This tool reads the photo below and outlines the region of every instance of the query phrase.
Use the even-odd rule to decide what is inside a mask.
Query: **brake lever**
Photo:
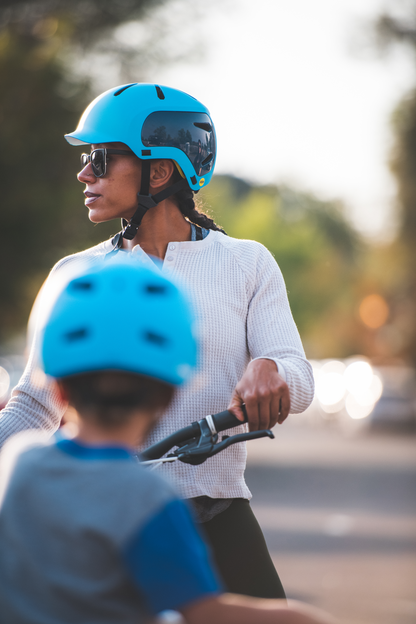
[[[217,443],[210,454],[209,457],[213,456],[232,445],[238,443],[245,441],[267,437],[274,440],[275,436],[271,430],[258,430],[260,431],[249,432],[238,434],[228,437],[224,436],[221,442]]]
[[[274,434],[269,430],[261,430],[259,431],[243,433],[232,436],[224,436],[221,442],[215,443],[213,442],[195,446],[189,444],[188,448],[178,448],[171,456],[177,456],[180,461],[187,464],[196,465],[202,464],[205,460],[217,454],[223,450],[234,444],[254,439],[258,439],[263,437],[267,437],[274,439]]]

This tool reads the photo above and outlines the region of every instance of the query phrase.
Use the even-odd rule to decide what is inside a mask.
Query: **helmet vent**
[[[211,124],[203,122],[194,122],[194,126],[203,130],[207,132],[212,132],[212,128]]]
[[[151,294],[164,294],[166,291],[166,285],[150,284],[146,286],[146,292],[150,293]]]
[[[75,280],[77,281],[72,282],[71,287],[72,290],[76,290],[85,291],[90,290],[94,287],[91,281],[79,280]]]
[[[84,339],[88,336],[89,331],[85,328],[82,328],[75,330],[65,333],[64,338],[69,342],[73,342]]]
[[[157,93],[159,99],[164,100],[165,98],[165,96],[161,88],[157,85],[155,85],[155,86]]]
[[[147,331],[149,332],[145,332],[144,336],[145,340],[154,344],[158,346],[163,346],[168,342],[167,338],[159,334],[157,334],[153,332]]]
[[[127,89],[131,87],[136,85],[138,83],[133,83],[131,84],[126,86],[122,88],[116,92],[115,91],[114,96],[118,96],[122,93]]]
[[[210,154],[202,161],[201,166],[204,167],[210,163],[213,159],[213,154]]]

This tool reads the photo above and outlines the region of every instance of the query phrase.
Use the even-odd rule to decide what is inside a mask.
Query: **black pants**
[[[234,593],[263,598],[286,598],[285,593],[268,551],[262,531],[252,511],[248,499],[234,499],[233,503],[223,512],[219,514],[209,521],[199,525],[210,547],[218,570],[227,590]]]

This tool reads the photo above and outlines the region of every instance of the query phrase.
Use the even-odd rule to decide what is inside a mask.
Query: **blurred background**
[[[308,412],[279,429],[275,447],[264,441],[252,447],[248,477],[269,542],[288,593],[329,609],[344,622],[408,624],[416,622],[416,374],[416,0],[407,0],[210,0],[97,0],[0,0],[0,297],[0,406],[4,405],[24,366],[25,327],[34,297],[53,264],[63,256],[96,244],[119,230],[117,221],[97,226],[89,223],[77,177],[80,149],[69,147],[62,136],[75,128],[82,110],[99,92],[121,83],[144,81],[170,85],[190,93],[209,106],[218,134],[218,158],[214,180],[199,196],[202,205],[231,236],[259,240],[273,253],[285,276],[292,311],[316,375],[316,398]]]

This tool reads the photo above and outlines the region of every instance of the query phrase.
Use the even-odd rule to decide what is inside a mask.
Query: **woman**
[[[111,258],[118,253],[128,253],[140,263],[149,264],[160,261],[162,271],[180,278],[190,289],[196,311],[202,344],[199,382],[180,391],[149,442],[153,442],[202,417],[228,408],[243,420],[241,405],[245,403],[251,430],[269,428],[285,420],[290,410],[295,413],[305,410],[313,398],[313,377],[291,314],[282,275],[270,253],[260,243],[230,238],[209,218],[195,209],[194,193],[209,183],[214,169],[216,153],[215,131],[208,110],[191,96],[174,89],[147,84],[131,84],[111,89],[94,100],[85,111],[76,130],[65,137],[71,145],[91,145],[91,154],[82,155],[82,169],[77,178],[83,185],[90,219],[94,224],[121,217],[124,229],[112,239],[85,251],[63,259],[54,268],[54,272],[68,263],[95,256]],[[191,499],[197,516],[211,545],[217,565],[229,591],[262,597],[284,597],[284,592],[265,545],[263,536],[249,506],[250,493],[244,481],[246,446],[238,443],[200,466],[190,466],[177,462],[164,470],[175,480],[184,498]],[[56,429],[65,408],[50,388],[38,387],[33,377],[35,365],[33,354],[23,376],[3,414],[1,435],[6,436],[20,429],[38,427]],[[120,340],[129,341],[129,327],[120,328]]]

